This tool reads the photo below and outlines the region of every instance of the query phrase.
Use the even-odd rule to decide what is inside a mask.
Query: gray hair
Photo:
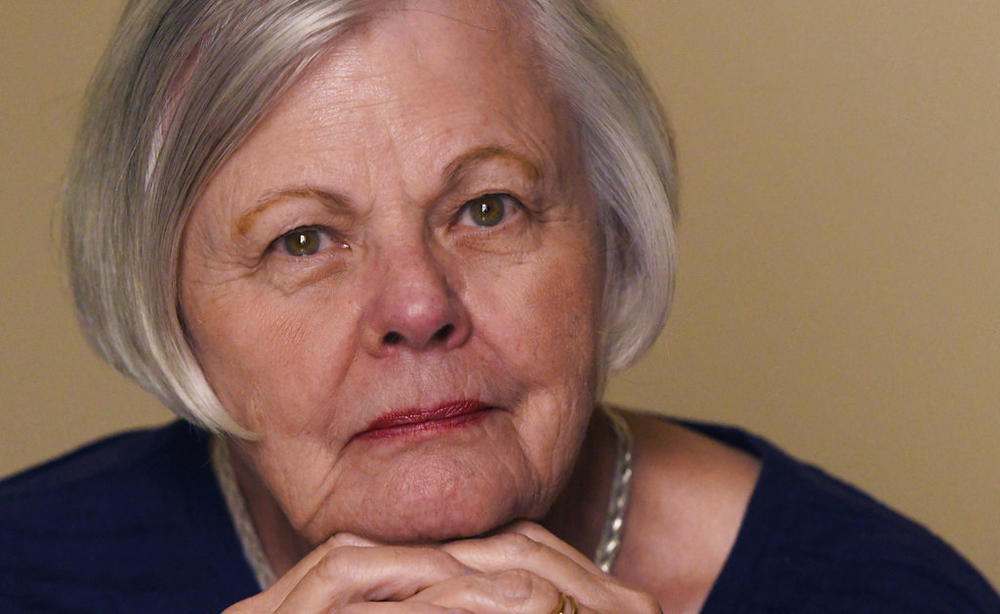
[[[363,21],[379,3],[370,0],[131,0],[91,83],[66,188],[64,218],[65,244],[78,317],[90,343],[107,361],[161,399],[175,413],[209,429],[250,437],[224,410],[197,362],[185,333],[179,305],[178,266],[182,232],[191,209],[210,179],[299,75],[335,39]],[[665,320],[672,291],[674,253],[673,160],[665,122],[656,98],[620,36],[590,0],[522,0],[549,75],[569,105],[579,129],[584,160],[598,202],[606,252],[602,374],[629,366],[656,340]]]

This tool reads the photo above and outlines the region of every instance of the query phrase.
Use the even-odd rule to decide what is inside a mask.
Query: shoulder
[[[0,481],[0,501],[27,496],[36,496],[46,492],[57,492],[77,485],[116,478],[136,470],[138,465],[151,461],[155,462],[157,456],[174,453],[178,442],[192,442],[198,438],[194,428],[181,422],[175,422],[163,427],[139,430],[115,434],[91,443],[37,466],[29,468]]]
[[[743,450],[725,445],[709,437],[657,416],[629,413],[627,417],[634,436],[634,479],[621,556],[615,571],[623,580],[645,587],[658,597],[666,612],[696,612],[706,599],[736,540],[761,469],[761,460]]]
[[[8,478],[0,483],[0,533],[9,535],[16,527],[22,536],[34,533],[50,536],[121,531],[131,525],[149,526],[181,503],[176,493],[190,487],[198,466],[207,463],[205,435],[184,422],[176,422],[164,427],[133,431],[110,436]]]
[[[0,482],[0,611],[48,611],[84,608],[103,603],[105,611],[179,611],[191,607],[193,595],[216,593],[227,572],[190,564],[200,553],[231,552],[235,537],[227,538],[231,530],[208,464],[206,434],[185,423],[177,422],[161,428],[130,432],[109,437]]]
[[[1000,612],[1000,599],[982,576],[948,545],[921,526],[890,509],[868,495],[813,466],[794,459],[767,441],[736,428],[687,423],[682,427],[716,443],[758,458],[760,471],[746,505],[738,533],[704,607],[705,612],[774,611],[815,611]]]
[[[129,432],[108,437],[10,477],[0,483],[0,532],[9,533],[16,527],[26,534],[35,532],[51,534],[99,530],[104,524],[109,531],[122,526],[121,515],[134,515],[136,522],[148,522],[149,514],[158,501],[167,496],[175,481],[187,474],[182,467],[185,463],[198,462],[199,450],[203,445],[189,426],[179,422],[161,428]]]

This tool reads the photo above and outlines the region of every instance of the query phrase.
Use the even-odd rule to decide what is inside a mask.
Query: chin
[[[514,516],[500,515],[490,518],[477,514],[468,514],[460,512],[436,516],[422,516],[410,522],[396,522],[389,526],[375,527],[367,537],[379,541],[396,544],[416,544],[437,543],[473,537],[488,533],[496,528],[513,520]]]
[[[360,505],[364,512],[356,518],[357,528],[351,530],[371,539],[392,543],[416,543],[439,542],[481,535],[516,519],[541,515],[545,510],[536,510],[524,493],[536,490],[519,488],[518,481],[501,472],[486,473],[475,470],[455,457],[434,463],[421,463],[396,480],[389,477],[380,484],[377,497],[369,498]]]

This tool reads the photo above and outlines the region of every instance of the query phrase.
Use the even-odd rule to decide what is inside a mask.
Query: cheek
[[[598,390],[597,352],[599,347],[600,301],[603,278],[591,246],[572,243],[573,249],[566,249],[507,270],[496,284],[482,290],[485,322],[481,324],[480,333],[498,356],[505,376],[517,382],[522,390],[521,411],[515,418],[520,443],[543,484],[553,493],[564,483],[581,442]]]
[[[471,299],[470,311],[480,332],[505,360],[505,364],[521,375],[552,386],[561,383],[569,384],[589,382],[596,352],[600,318],[601,271],[593,245],[580,241],[567,242],[562,249],[539,252],[531,255],[526,261],[477,277],[483,281],[469,284]]]
[[[247,281],[218,287],[195,298],[185,292],[191,315],[188,329],[194,341],[195,354],[223,405],[233,417],[252,430],[260,430],[265,425],[280,425],[278,429],[301,433],[322,418],[317,408],[328,407],[331,391],[336,389],[336,375],[344,370],[337,366],[349,363],[351,354],[350,314],[328,312],[336,306],[335,301],[299,302],[267,292],[255,292]]]

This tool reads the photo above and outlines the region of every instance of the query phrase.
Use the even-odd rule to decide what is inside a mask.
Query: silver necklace
[[[617,409],[608,405],[601,405],[602,409],[609,419],[616,438],[616,459],[603,530],[593,558],[594,563],[604,572],[609,572],[621,548],[624,520],[629,498],[632,475],[632,437],[628,425]],[[228,449],[221,439],[217,437],[212,439],[210,453],[211,465],[233,523],[244,554],[262,591],[275,583],[276,577],[271,567],[236,480]]]
[[[592,561],[605,573],[610,573],[611,568],[621,549],[625,515],[629,500],[632,475],[632,435],[629,427],[619,410],[605,403],[601,408],[609,419],[616,437],[616,458],[603,530]]]
[[[262,591],[274,584],[277,579],[266,556],[262,543],[254,526],[244,498],[237,483],[229,454],[228,446],[218,436],[211,439],[211,465],[231,517],[245,557],[251,568]]]

